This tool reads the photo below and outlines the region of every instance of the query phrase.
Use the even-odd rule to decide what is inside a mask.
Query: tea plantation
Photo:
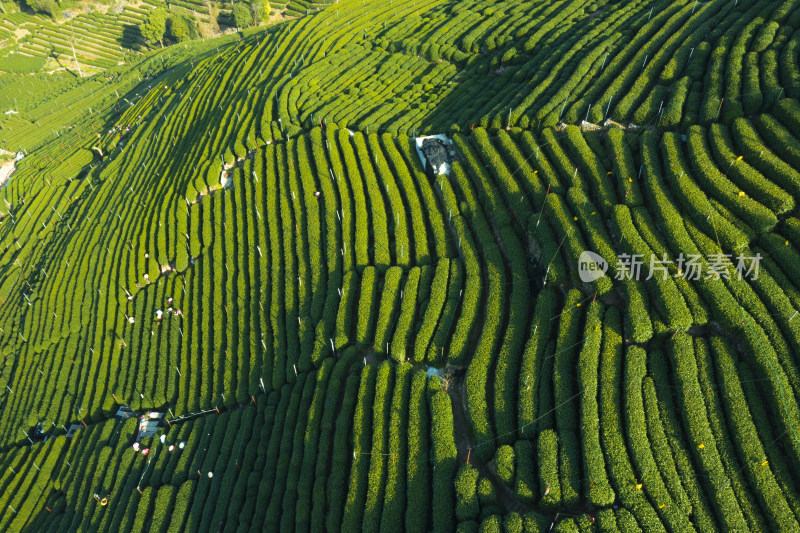
[[[35,38],[0,62],[0,167],[13,171],[0,196],[0,531],[447,531],[456,532],[800,531],[800,85],[800,0],[613,1],[555,0],[290,0],[280,21],[220,37],[132,51],[123,26],[153,6],[132,4],[118,16],[104,15],[102,36],[84,39],[80,53],[95,69],[81,75],[71,66],[47,74],[35,50],[62,42],[40,16]],[[415,138],[445,133],[449,173],[426,172]],[[80,34],[84,19],[69,23]]]

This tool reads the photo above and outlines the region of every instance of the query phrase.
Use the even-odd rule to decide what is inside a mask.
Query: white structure
[[[426,139],[439,139],[444,145],[448,147],[448,152],[453,156],[453,148],[452,150],[453,141],[443,134],[437,134],[435,135],[419,137],[414,138],[414,141],[417,153],[423,167],[426,167],[427,158],[422,149],[423,143]],[[432,163],[434,175],[449,175],[450,171],[450,164],[446,162],[441,162],[435,165]]]

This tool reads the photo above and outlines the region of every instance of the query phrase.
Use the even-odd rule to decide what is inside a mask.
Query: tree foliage
[[[245,2],[238,2],[234,4],[233,11],[233,16],[235,24],[238,28],[245,28],[250,27],[253,23],[253,12],[250,6]]]
[[[152,11],[146,21],[140,24],[139,28],[142,35],[146,40],[152,43],[160,43],[163,47],[163,39],[166,32],[169,13],[165,8],[159,8]]]
[[[36,12],[45,13],[51,16],[56,17],[60,13],[61,7],[59,0],[25,0],[29,8]]]
[[[197,25],[195,19],[185,14],[173,14],[170,20],[170,32],[173,38],[178,42],[183,42],[197,38],[198,34]]]

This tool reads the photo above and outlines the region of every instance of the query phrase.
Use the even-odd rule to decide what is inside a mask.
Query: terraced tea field
[[[1,75],[0,124],[5,159],[21,154],[0,201],[0,525],[2,531],[732,531],[800,530],[800,407],[800,217],[800,1],[664,2],[344,0],[308,5],[309,15],[219,38],[193,41],[101,64],[102,72],[82,79],[69,72]],[[447,134],[450,173],[428,176],[413,138]],[[140,436],[151,412],[163,418],[154,435]]]

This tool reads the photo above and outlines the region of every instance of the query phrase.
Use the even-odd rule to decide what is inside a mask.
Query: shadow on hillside
[[[514,76],[521,65],[509,65],[502,69],[490,70],[491,57],[487,55],[470,65],[458,67],[458,73],[452,78],[443,82],[450,92],[441,100],[420,120],[419,129],[424,133],[444,133],[455,124],[463,131],[468,131],[472,124],[486,126],[490,126],[486,111],[491,108],[490,115],[496,115],[505,109],[503,101],[492,104],[497,98],[499,90],[518,83]],[[503,100],[507,100],[507,95],[503,95]]]
[[[192,68],[192,64],[216,54],[215,48],[184,57],[172,63],[162,63],[163,54],[155,54],[145,58],[129,70],[111,69],[92,78],[97,83],[102,83],[106,94],[103,98],[104,103],[108,103],[101,116],[96,110],[90,123],[93,131],[105,134],[117,125],[121,116],[142,97],[166,81],[185,80]],[[65,221],[60,227],[57,233],[57,246],[52,249],[53,256],[47,267],[64,259],[61,254],[80,233],[69,229],[67,223],[77,227],[77,215],[73,217],[73,211],[78,212],[97,201],[103,178],[102,174],[112,160],[123,154],[119,145],[119,136],[111,137],[104,135],[105,141],[102,146],[95,139],[92,144],[100,146],[103,152],[102,157],[94,149],[92,162],[80,167],[62,168],[64,177],[81,180],[88,176],[92,187],[83,189],[73,197],[69,209],[61,214]],[[125,92],[114,90],[119,88],[120,71],[125,73],[121,76],[132,76],[135,84],[129,85],[130,89]],[[50,150],[51,144],[44,144],[36,150]],[[70,185],[61,182],[57,187],[67,189]],[[130,139],[127,135],[123,141],[126,148]],[[62,140],[52,140],[53,146],[57,146]],[[235,46],[231,42],[225,46]],[[142,81],[135,82],[137,76]]]
[[[137,25],[125,24],[123,26],[122,36],[120,41],[120,45],[125,48],[134,49],[143,42],[143,39],[140,30]]]

